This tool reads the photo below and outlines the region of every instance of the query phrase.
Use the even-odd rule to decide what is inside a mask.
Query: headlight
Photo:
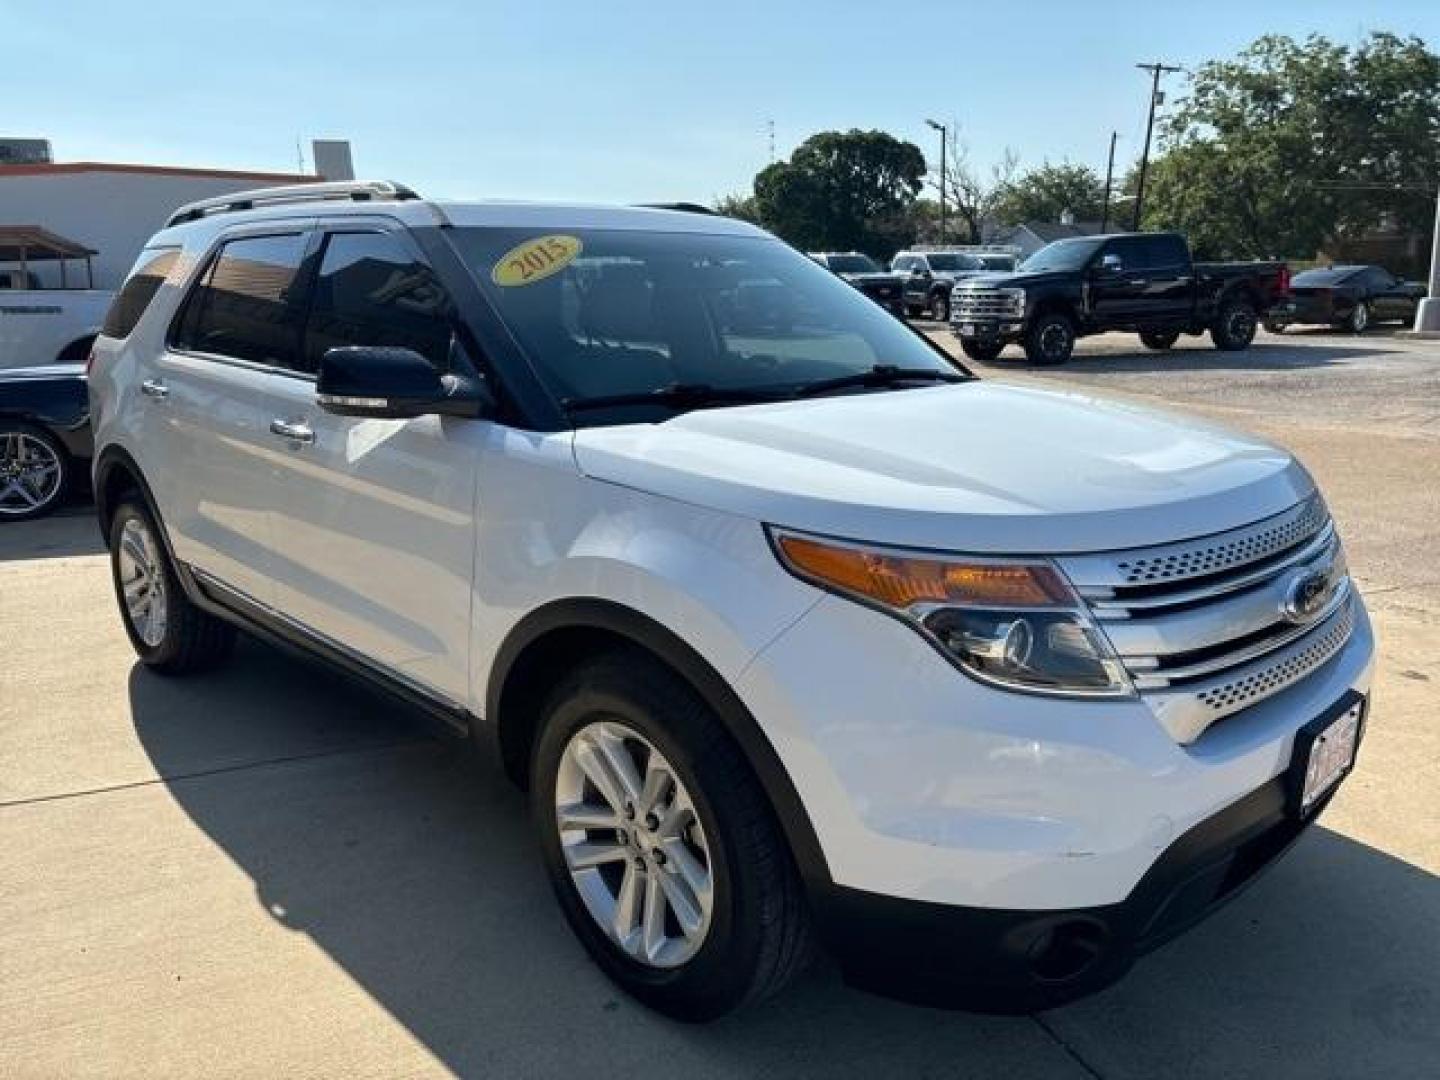
[[[1081,696],[1123,696],[1133,693],[1127,677],[1104,637],[1093,626],[1072,586],[1052,564],[1039,558],[1014,560],[940,556],[874,547],[771,529],[771,538],[782,564],[795,575],[818,586],[878,608],[910,624],[965,673],[984,682],[1013,690]]]
[[[1008,296],[1013,310],[1015,314],[1023,316],[1026,309],[1026,292],[1024,288],[1011,288],[1004,290]]]

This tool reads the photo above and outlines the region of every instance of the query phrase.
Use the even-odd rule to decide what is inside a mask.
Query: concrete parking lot
[[[1143,352],[1132,337],[1086,341],[1069,367],[1040,373],[1004,357],[982,374],[1161,404],[1260,432],[1296,450],[1326,490],[1382,639],[1373,719],[1358,772],[1318,825],[1270,875],[1207,923],[1143,961],[1124,983],[1080,1004],[1033,1018],[999,1019],[916,1009],[849,991],[824,962],[780,1000],[710,1027],[689,1027],[661,1020],[620,995],[588,961],[549,898],[519,797],[485,765],[431,739],[414,717],[320,669],[248,642],[221,674],[170,682],[137,668],[114,609],[106,562],[88,509],[0,530],[0,1074],[6,1077],[559,1075],[738,1076],[745,1075],[1063,1077],[1415,1077],[1440,1071],[1440,732],[1432,696],[1440,686],[1440,343],[1294,332],[1239,354],[1216,353],[1203,338],[1163,355]]]

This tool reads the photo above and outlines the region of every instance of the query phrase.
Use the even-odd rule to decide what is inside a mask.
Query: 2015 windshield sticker
[[[491,279],[497,286],[508,287],[528,285],[552,275],[565,268],[579,256],[583,247],[580,239],[571,235],[552,234],[525,241],[501,256],[492,269]]]

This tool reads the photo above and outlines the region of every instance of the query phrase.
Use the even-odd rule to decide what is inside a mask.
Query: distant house
[[[1022,257],[1027,257],[1048,244],[1058,240],[1100,234],[1100,222],[1046,222],[1030,221],[1017,225],[1000,227],[986,236],[986,243],[1014,247],[1020,250]],[[1108,227],[1109,231],[1124,231],[1119,225],[1113,223]]]

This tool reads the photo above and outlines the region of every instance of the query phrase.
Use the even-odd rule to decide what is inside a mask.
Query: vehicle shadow
[[[258,907],[284,927],[307,936],[448,1068],[459,1075],[547,1075],[573,1072],[578,1063],[602,1075],[656,1072],[684,1076],[781,1074],[1078,1076],[1075,1053],[1107,1075],[1315,1075],[1315,1060],[1331,1075],[1420,1075],[1440,1050],[1440,996],[1431,977],[1440,964],[1440,880],[1398,860],[1319,827],[1277,870],[1215,919],[1146,961],[1127,980],[1099,997],[1035,1020],[942,1013],[884,1001],[847,989],[825,962],[772,1003],[713,1025],[695,1028],[663,1020],[622,996],[590,962],[559,916],[535,852],[523,799],[484,760],[440,741],[410,738],[424,723],[386,699],[339,688],[334,677],[303,662],[259,654],[259,647],[240,652],[235,665],[254,665],[256,678],[176,682],[133,668],[128,689],[135,731],[177,803],[253,882]],[[393,725],[396,744],[186,777],[173,776],[175,763],[194,762],[210,733],[231,752],[237,708],[265,717],[265,726],[354,723],[371,736]],[[307,708],[288,709],[298,694]]]
[[[1089,351],[1084,340],[1077,344],[1075,353],[1065,365],[1054,367],[1030,366],[1018,346],[1010,346],[994,363],[978,364],[963,355],[957,347],[951,350],[968,365],[995,370],[1020,369],[1040,374],[1062,375],[1066,372],[1082,371],[1092,375],[1230,370],[1249,372],[1278,372],[1331,367],[1348,360],[1374,356],[1376,350],[1360,344],[1309,345],[1299,346],[1260,340],[1241,352],[1225,352],[1212,348],[1207,339],[1182,340],[1174,348],[1162,351],[1147,350],[1137,344],[1134,351],[1116,351],[1112,344],[1104,351]]]
[[[88,501],[75,501],[48,516],[29,521],[0,523],[0,562],[34,559],[60,558],[101,554],[106,549],[95,519],[95,511]]]

